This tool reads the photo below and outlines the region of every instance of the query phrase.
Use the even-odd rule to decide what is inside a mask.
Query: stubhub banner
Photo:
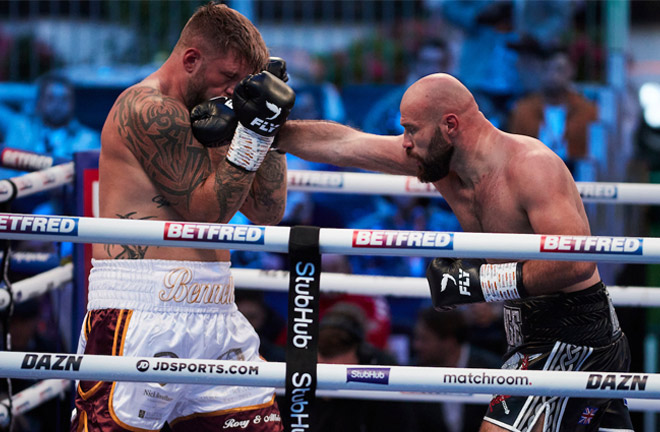
[[[639,255],[643,255],[643,238],[611,237],[594,237],[572,236],[551,236],[543,235],[541,239],[540,252],[570,253],[585,253],[608,254]]]
[[[54,234],[72,236],[78,236],[78,218],[53,216],[18,215],[12,214],[0,214],[0,232],[31,234]]]
[[[265,236],[265,227],[238,225],[225,225],[190,223],[178,223],[169,222],[165,223],[164,238],[166,240],[193,241],[201,241],[217,243],[246,243],[263,245]]]

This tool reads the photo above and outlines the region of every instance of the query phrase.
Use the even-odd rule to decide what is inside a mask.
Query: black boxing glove
[[[438,310],[445,310],[452,309],[455,305],[480,302],[491,302],[517,299],[526,297],[527,293],[523,285],[522,274],[523,262],[513,262],[501,264],[489,264],[484,260],[479,260],[444,258],[437,258],[432,261],[427,269],[426,276],[430,287],[433,306]]]
[[[226,145],[230,143],[238,124],[238,120],[232,108],[232,100],[226,97],[216,97],[196,105],[191,111],[190,115],[192,132],[195,139],[206,147],[217,147]]]
[[[286,120],[295,102],[295,93],[288,85],[267,70],[255,75],[250,75],[242,80],[236,87],[233,94],[233,107],[239,123],[226,156],[229,162],[248,171],[256,171],[264,159],[280,127]]]
[[[265,70],[269,72],[285,82],[288,82],[289,78],[286,67],[286,61],[279,57],[270,57],[267,65]]]

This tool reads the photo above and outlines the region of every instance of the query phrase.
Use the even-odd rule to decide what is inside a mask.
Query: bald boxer
[[[589,236],[590,228],[580,196],[571,175],[561,159],[537,139],[499,131],[484,117],[470,92],[455,78],[446,74],[433,74],[418,80],[404,94],[400,105],[403,136],[381,136],[364,133],[336,123],[313,121],[292,121],[285,124],[279,135],[279,148],[308,160],[395,174],[415,175],[424,182],[431,182],[448,202],[466,232],[547,234]],[[433,261],[427,271],[434,307],[446,310],[458,304],[488,301],[505,301],[505,325],[509,347],[503,368],[564,370],[627,371],[631,360],[627,339],[620,329],[614,309],[594,263],[585,262],[468,260],[439,258]],[[610,431],[632,431],[629,413],[622,400],[498,395],[492,401],[482,424],[481,431],[576,431],[606,429]]]
[[[284,211],[286,191],[286,166],[283,154],[269,151],[274,136],[294,104],[294,92],[281,80],[265,70],[269,53],[259,32],[247,18],[224,5],[208,4],[197,9],[185,26],[169,58],[157,71],[122,93],[114,103],[103,128],[100,161],[100,216],[107,218],[227,223],[238,210],[258,225],[279,223]],[[257,334],[235,305],[229,251],[117,244],[94,245],[87,311],[79,343],[79,353],[141,357],[184,358],[259,361]],[[78,386],[71,431],[158,431],[167,423],[172,431],[282,431],[282,424],[272,388],[148,383],[81,381]],[[199,103],[212,98],[218,118],[209,118],[206,112],[195,111],[196,131],[203,143],[193,136],[189,111]],[[209,373],[229,373],[201,363],[197,366]]]

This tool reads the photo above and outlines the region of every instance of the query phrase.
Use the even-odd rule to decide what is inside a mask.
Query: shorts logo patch
[[[520,345],[523,343],[522,328],[522,313],[520,308],[506,307],[504,309],[504,325],[508,346],[515,347]]]
[[[590,424],[599,408],[587,407],[586,407],[577,423],[586,425]]]
[[[499,404],[501,404],[504,411],[506,415],[510,414],[510,411],[506,403],[506,399],[508,399],[512,396],[508,395],[499,395],[495,397],[494,397],[489,404],[489,412],[493,412],[493,408]]]

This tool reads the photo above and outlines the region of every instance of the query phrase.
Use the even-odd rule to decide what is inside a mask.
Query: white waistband
[[[230,270],[230,262],[173,261],[167,260],[92,260],[92,267],[89,278],[88,310],[116,308],[149,311],[216,313],[224,311],[231,312],[237,310],[234,301],[234,285]]]

